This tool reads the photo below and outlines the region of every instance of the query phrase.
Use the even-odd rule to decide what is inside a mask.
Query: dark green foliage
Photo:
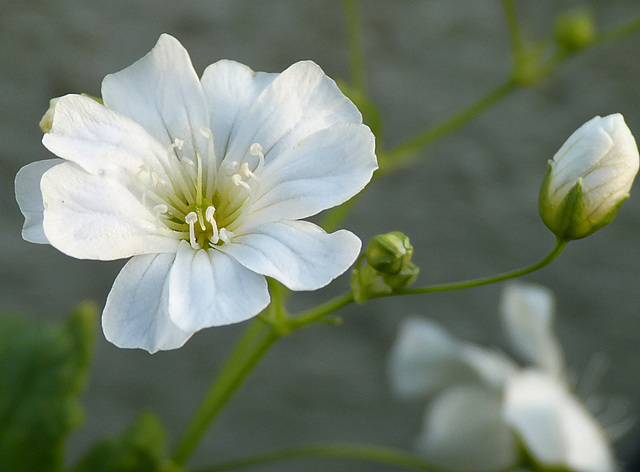
[[[0,314],[0,470],[16,472],[55,472],[63,469],[63,448],[65,436],[82,422],[83,414],[77,397],[84,386],[92,352],[95,308],[88,304],[80,306],[61,326]]]

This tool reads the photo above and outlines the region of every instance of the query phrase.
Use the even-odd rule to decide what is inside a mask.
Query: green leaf
[[[164,458],[166,441],[162,427],[158,419],[153,414],[145,414],[140,417],[118,436],[101,441],[87,454],[73,470],[73,472],[177,472],[181,470]]]
[[[77,398],[84,386],[93,344],[93,328],[96,310],[91,304],[84,304],[74,311],[64,324],[57,325],[0,314],[0,470],[16,472],[56,472],[63,469],[63,445],[65,436],[82,422],[83,414]]]

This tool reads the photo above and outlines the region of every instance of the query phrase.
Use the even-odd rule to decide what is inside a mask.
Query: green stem
[[[216,472],[225,471],[283,461],[298,459],[325,458],[334,458],[363,461],[382,464],[411,470],[431,472],[451,472],[451,471],[415,457],[409,453],[399,449],[366,445],[353,445],[329,444],[328,445],[306,446],[286,449],[269,453],[257,455],[208,467],[194,472]]]
[[[327,315],[354,302],[353,296],[351,292],[335,297],[328,301],[314,308],[309,310],[290,320],[290,327],[294,330],[300,329],[310,323],[318,321]]]
[[[618,41],[635,34],[640,31],[640,15],[627,23],[610,28],[599,34],[589,46],[589,48],[605,43]]]
[[[522,32],[518,20],[515,5],[513,0],[503,0],[502,3],[511,42],[512,54],[514,61],[522,54],[523,45]]]
[[[384,163],[381,157],[381,164],[378,176],[385,174],[406,163],[418,150],[428,146],[459,129],[517,89],[518,85],[515,81],[510,78],[509,79],[470,106],[433,127],[428,129],[412,138],[404,144],[384,155]]]
[[[275,341],[280,337],[270,326],[266,326],[261,320],[256,319],[251,324],[239,342],[220,373],[212,384],[206,396],[194,414],[190,423],[187,427],[173,455],[173,462],[179,466],[183,466],[211,424],[255,366],[262,358]]]
[[[366,72],[364,64],[364,57],[361,38],[362,38],[361,30],[359,9],[357,0],[344,0],[344,6],[347,28],[347,35],[351,76],[353,86],[364,95],[366,95]]]
[[[557,239],[555,245],[546,257],[537,263],[530,266],[509,272],[486,278],[482,278],[446,284],[440,284],[417,288],[400,290],[391,294],[381,296],[404,295],[430,293],[456,290],[469,288],[491,284],[523,276],[538,270],[548,265],[558,257],[570,241]]]

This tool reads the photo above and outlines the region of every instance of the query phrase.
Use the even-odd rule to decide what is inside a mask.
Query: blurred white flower
[[[192,334],[202,328],[239,322],[258,314],[270,301],[265,276],[273,277],[294,291],[319,289],[346,270],[357,257],[362,243],[354,234],[343,230],[328,234],[314,224],[299,220],[340,204],[359,192],[369,181],[377,166],[373,134],[362,122],[361,114],[314,62],[298,62],[280,74],[255,72],[240,63],[224,60],[210,65],[199,80],[185,49],[172,36],[162,35],[151,52],[123,71],[106,76],[102,84],[103,105],[85,96],[67,95],[57,101],[50,131],[43,137],[44,146],[61,158],[27,164],[16,176],[16,198],[26,219],[22,235],[28,241],[50,244],[74,258],[108,260],[133,257],[120,272],[107,299],[102,319],[105,336],[119,347],[137,347],[152,351],[180,347]]]
[[[621,114],[613,114],[603,118],[597,116],[583,125],[571,135],[549,163],[549,169],[543,181],[539,196],[539,209],[543,222],[558,237],[567,240],[580,239],[590,235],[610,222],[623,202],[629,197],[629,192],[639,168],[640,162],[637,145]]]
[[[394,392],[403,397],[432,397],[425,415],[423,430],[417,441],[418,452],[426,458],[448,468],[464,471],[491,471],[526,465],[526,456],[544,468],[563,468],[578,472],[607,472],[615,470],[613,453],[605,432],[596,420],[570,391],[564,376],[562,352],[552,330],[554,301],[551,293],[545,288],[531,284],[511,283],[506,286],[502,302],[502,318],[508,338],[520,355],[533,365],[523,368],[501,353],[456,340],[434,321],[410,317],[403,324],[390,357],[389,372]]]

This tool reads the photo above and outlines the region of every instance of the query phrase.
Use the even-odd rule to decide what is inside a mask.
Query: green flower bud
[[[369,264],[378,271],[387,274],[398,274],[409,262],[413,254],[413,248],[407,236],[400,232],[396,231],[385,234],[376,236],[371,239],[365,251],[365,255]]]
[[[378,235],[371,239],[365,251],[357,263],[351,283],[354,299],[360,303],[372,298],[399,290],[414,282],[419,272],[419,268],[412,262],[413,248],[407,236],[400,232],[392,232],[382,235]]]
[[[583,125],[570,136],[550,162],[548,171],[542,183],[539,198],[539,208],[541,217],[546,226],[559,238],[565,240],[573,240],[587,237],[610,222],[623,202],[629,197],[629,192],[640,165],[640,158],[635,140],[620,114],[614,114],[602,118],[598,116]]]
[[[557,43],[566,51],[573,52],[583,49],[591,44],[595,38],[596,34],[595,22],[591,13],[587,8],[580,8],[566,13],[560,16],[556,19],[554,31]]]

